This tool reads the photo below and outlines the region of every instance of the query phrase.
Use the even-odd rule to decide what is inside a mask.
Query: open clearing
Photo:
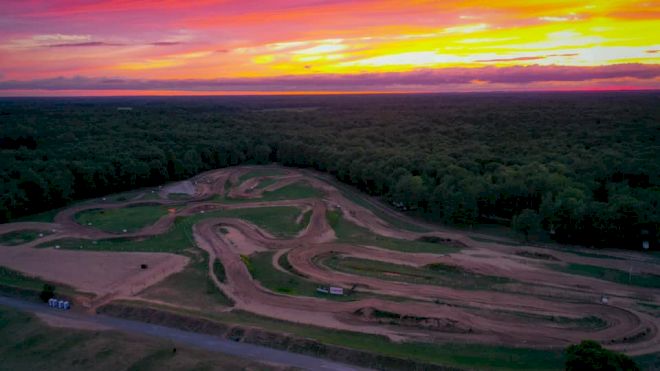
[[[190,315],[275,329],[286,327],[286,332],[376,353],[462,367],[555,369],[562,366],[558,349],[585,339],[594,339],[613,349],[648,358],[660,351],[660,337],[654,308],[660,305],[657,258],[647,254],[610,250],[603,254],[587,249],[547,249],[519,244],[512,246],[493,240],[472,239],[463,233],[434,230],[428,225],[400,219],[398,214],[338,187],[309,171],[272,166],[227,168],[202,174],[188,181],[196,188],[185,198],[128,201],[85,203],[59,211],[51,223],[19,222],[0,226],[1,242],[0,253],[1,266],[97,296],[88,304],[92,309],[114,300],[161,307]],[[344,296],[333,296],[322,291],[332,286],[344,289]],[[48,230],[47,235],[19,239],[20,234]],[[22,278],[14,280],[18,286],[39,284]],[[486,359],[493,354],[490,364],[475,363],[474,356]]]
[[[119,292],[128,294],[140,291],[146,287],[159,281],[170,274],[182,270],[189,260],[181,255],[154,253],[115,253],[88,251],[78,251],[51,249],[41,249],[14,247],[0,248],[0,265],[4,266],[31,276],[37,276],[48,281],[66,284],[82,292],[93,293],[100,296]]]

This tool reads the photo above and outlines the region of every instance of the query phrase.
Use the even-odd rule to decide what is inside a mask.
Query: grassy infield
[[[23,244],[35,240],[40,234],[47,235],[51,233],[45,231],[25,230],[23,231],[19,231],[7,233],[0,236],[0,245],[12,246],[17,245]]]
[[[193,262],[185,270],[146,290],[144,295],[149,298],[178,303],[184,300],[192,307],[198,307],[200,316],[210,316],[221,322],[258,326],[275,331],[281,331],[318,340],[325,343],[345,346],[382,354],[456,366],[498,369],[558,369],[562,367],[563,356],[560,350],[551,351],[464,344],[391,343],[383,337],[343,331],[335,331],[270,319],[243,312],[220,312],[213,310],[232,303],[211,284],[207,274],[208,257],[195,248],[191,230],[193,225],[202,219],[221,216],[243,218],[279,236],[286,237],[294,235],[309,222],[309,216],[305,216],[301,224],[294,223],[300,212],[292,207],[269,207],[267,208],[217,211],[177,219],[172,229],[163,235],[137,241],[118,239],[96,241],[66,240],[56,242],[63,248],[93,250],[170,252],[190,256]],[[399,251],[449,253],[458,250],[454,247],[419,241],[407,241],[378,236],[343,219],[338,212],[330,212],[326,215],[340,242],[372,245]],[[95,227],[112,231],[135,230],[152,223],[167,212],[165,206],[154,205],[108,210],[102,213],[97,210],[82,213],[76,217],[82,223],[92,223]],[[260,253],[250,257],[250,264],[255,278],[274,291],[297,295],[316,296],[315,290],[318,285],[295,275],[274,270],[271,263],[272,253]],[[338,260],[331,258],[328,264],[340,270],[353,271],[357,269],[362,274],[374,274],[380,277],[383,270],[398,272],[406,267],[351,258]],[[424,270],[427,278],[416,277],[420,272],[403,272],[414,280],[431,280],[435,283],[453,285],[465,281],[464,273],[436,267]],[[318,191],[300,182],[264,195],[264,199],[271,200],[319,197]],[[1,268],[0,283],[7,285],[40,289],[44,282]],[[627,284],[628,274],[623,281],[619,273],[606,272],[593,266],[567,267],[569,273],[588,275]],[[257,176],[278,175],[277,171],[253,171],[241,177],[241,181]],[[633,280],[632,284],[660,286],[657,276],[651,280]],[[0,332],[7,327],[1,318],[25,315],[2,311],[0,321]],[[471,277],[470,286],[483,284],[490,277]],[[82,331],[71,338],[93,337],[99,342],[98,336]],[[214,262],[214,270],[220,279],[223,269],[219,262]],[[359,201],[364,206],[369,207],[381,217],[383,213],[373,209],[367,201]],[[401,225],[395,220],[388,220],[398,226],[410,229],[410,225]],[[16,236],[0,236],[0,240],[13,240]],[[288,264],[285,255],[280,262],[285,268]],[[42,214],[39,219],[47,220],[50,214]],[[355,300],[355,296],[338,300]],[[65,352],[69,356],[61,347],[52,351]]]

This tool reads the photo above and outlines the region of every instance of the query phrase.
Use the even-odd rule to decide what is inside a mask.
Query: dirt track
[[[534,258],[534,254],[550,255],[554,264],[587,264],[628,271],[633,261],[636,273],[656,273],[658,265],[645,255],[626,252],[607,252],[620,259],[602,259],[528,246],[510,246],[506,244],[476,241],[461,233],[436,230],[426,233],[417,233],[398,229],[377,217],[374,213],[352,202],[330,183],[309,172],[280,168],[285,175],[256,177],[240,183],[240,176],[257,167],[240,167],[208,172],[191,179],[196,191],[188,201],[157,200],[116,203],[95,202],[69,208],[59,213],[53,223],[16,223],[0,225],[0,234],[20,230],[48,230],[51,234],[13,249],[27,249],[41,243],[65,237],[96,239],[124,237],[144,237],[164,233],[170,228],[176,216],[186,216],[209,210],[279,206],[290,206],[313,211],[308,226],[293,239],[280,239],[245,221],[228,218],[205,219],[193,226],[193,234],[198,246],[223,262],[227,278],[222,284],[209,272],[215,282],[235,303],[235,307],[262,315],[300,323],[386,335],[395,340],[411,339],[491,343],[501,345],[547,347],[560,347],[588,338],[633,355],[660,352],[660,338],[657,318],[639,310],[638,301],[660,304],[660,288],[646,288],[617,284],[592,278],[561,273],[547,267],[548,260]],[[418,267],[438,262],[457,266],[468,272],[509,278],[516,281],[495,291],[465,290],[445,286],[413,284],[337,272],[319,264],[316,257],[331,253]],[[329,301],[321,298],[290,296],[271,292],[252,279],[239,255],[266,249],[287,251],[289,261],[296,272],[318,283],[348,288],[355,287],[370,298],[352,301]],[[459,251],[448,255],[402,253],[371,246],[359,246],[336,243],[335,233],[326,220],[326,212],[330,209],[340,211],[345,219],[380,235],[409,240],[425,236],[443,237],[465,247]],[[114,234],[76,223],[75,214],[88,209],[124,207],[143,203],[175,204],[184,206],[137,232]],[[322,199],[258,201],[262,194],[302,180],[323,192]],[[83,285],[73,277],[60,278],[60,282],[97,293],[105,302],[116,296],[132,296],[136,290],[115,287],[110,291]],[[21,259],[2,259],[8,248],[3,246],[0,250],[0,264],[49,279],[35,263],[28,268],[18,263]],[[376,311],[387,312],[403,316],[396,321],[383,320],[372,314]],[[604,326],[586,327],[579,320],[589,316],[598,318]],[[210,199],[219,194],[235,199],[248,199],[240,203],[224,203]],[[257,183],[268,178],[277,182],[260,189]],[[390,301],[382,295],[401,297],[408,301]],[[602,295],[610,297],[609,305],[599,303]],[[218,226],[224,226],[230,233],[220,234]],[[87,253],[68,251],[81,256]]]

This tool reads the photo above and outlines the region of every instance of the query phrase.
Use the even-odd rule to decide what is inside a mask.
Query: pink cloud
[[[427,69],[410,72],[342,75],[333,74],[327,75],[286,76],[266,78],[187,79],[167,79],[161,80],[110,78],[92,78],[84,77],[40,79],[21,81],[0,81],[0,90],[66,90],[105,91],[109,90],[126,91],[130,90],[159,91],[218,92],[229,91],[261,91],[265,92],[298,91],[384,91],[445,91],[461,86],[474,86],[473,81],[479,81],[480,89],[502,85],[523,87],[531,84],[562,83],[586,83],[614,81],[625,81],[630,86],[637,84],[644,87],[660,88],[660,65],[627,64],[608,66],[588,67],[550,66],[530,66],[467,68]]]

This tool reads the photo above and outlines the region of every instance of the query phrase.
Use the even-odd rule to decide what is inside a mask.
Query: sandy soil
[[[81,292],[92,293],[100,297],[113,294],[137,292],[163,279],[169,275],[182,269],[188,263],[188,258],[174,254],[156,253],[80,251],[70,250],[24,248],[26,247],[0,247],[0,265],[19,271],[30,276],[36,276],[46,280],[71,286]],[[141,264],[147,264],[148,269],[141,269]]]
[[[310,223],[293,239],[280,239],[245,221],[229,218],[206,219],[193,226],[193,235],[198,246],[210,254],[209,269],[212,279],[235,303],[235,308],[271,317],[305,324],[385,335],[395,340],[414,339],[486,343],[515,346],[560,347],[588,338],[597,340],[610,347],[634,355],[660,351],[657,319],[639,310],[638,301],[660,304],[660,288],[646,288],[618,284],[587,277],[566,274],[550,269],[547,264],[588,264],[627,271],[632,264],[636,272],[658,273],[658,261],[641,253],[625,251],[607,251],[603,253],[620,259],[606,259],[582,256],[558,249],[507,245],[504,240],[476,241],[463,233],[422,223],[431,232],[417,233],[399,229],[379,218],[371,211],[350,201],[323,175],[306,170],[283,169],[283,176],[256,177],[240,183],[240,176],[259,167],[239,167],[207,172],[191,179],[193,199],[185,201],[160,200],[148,202],[179,206],[177,211],[163,217],[154,224],[132,233],[112,234],[75,223],[75,214],[86,209],[123,207],[147,202],[138,200],[112,204],[88,204],[67,209],[57,215],[54,223],[19,223],[0,225],[0,233],[18,230],[41,229],[56,232],[33,242],[13,248],[0,247],[0,264],[99,294],[93,306],[116,297],[132,297],[136,289],[183,267],[185,258],[165,254],[99,253],[30,249],[38,243],[64,237],[94,239],[124,237],[144,237],[167,232],[176,217],[195,214],[209,210],[281,206],[290,206],[312,211]],[[498,286],[496,290],[462,289],[435,285],[413,284],[333,271],[319,263],[318,257],[331,252],[361,258],[417,267],[438,262],[457,266],[468,272],[510,278],[513,282]],[[240,256],[268,249],[275,251],[274,268],[284,271],[276,261],[285,252],[296,271],[317,283],[352,288],[371,298],[340,302],[313,297],[296,297],[272,292],[253,280]],[[377,234],[407,240],[428,236],[443,237],[464,248],[455,253],[442,255],[405,253],[376,247],[339,244],[325,217],[327,209],[341,210],[344,218]],[[268,202],[258,200],[264,191],[272,191],[301,180],[322,191],[322,198]],[[154,259],[148,266],[163,266],[162,274],[142,277],[135,264],[136,260],[148,258]],[[216,256],[224,264],[227,280],[221,284],[213,274],[211,263]],[[374,316],[375,311],[391,312],[403,316],[395,326]],[[250,200],[240,203],[213,202],[209,199],[217,194]],[[587,326],[578,320],[591,316],[600,319],[601,326]],[[263,189],[255,188],[263,179],[276,179],[275,183]],[[409,301],[390,301],[381,295],[405,298]],[[599,302],[603,294],[611,298],[607,306]],[[544,260],[533,254],[550,254],[553,260]],[[397,212],[382,207],[392,217],[401,218]],[[229,233],[220,233],[222,227]]]

